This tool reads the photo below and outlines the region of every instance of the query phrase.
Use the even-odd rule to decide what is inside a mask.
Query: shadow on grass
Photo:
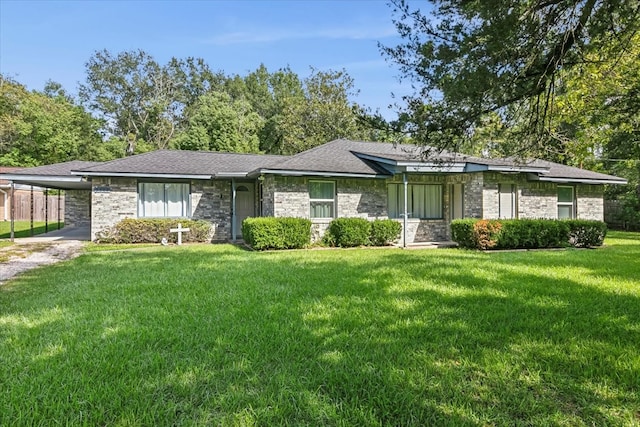
[[[17,238],[29,237],[33,235],[37,235],[56,230],[58,229],[58,222],[53,222],[48,224],[48,228],[43,222],[35,222],[32,235],[30,225],[29,221],[21,221],[20,223],[15,225],[14,232],[14,237]],[[10,238],[11,235],[10,230],[10,222],[0,222],[1,225],[0,230],[0,239]],[[61,223],[60,229],[64,227],[64,223]]]
[[[49,419],[67,423],[122,424],[394,425],[579,424],[630,424],[637,422],[640,378],[640,306],[637,256],[630,270],[614,271],[640,249],[489,254],[461,251],[306,251],[282,253],[246,252],[228,245],[84,255],[70,263],[37,270],[0,292],[0,339],[10,352],[3,356],[0,380],[10,390],[0,404],[0,422],[22,418],[27,424]],[[615,293],[608,282],[596,287],[583,277],[630,281],[635,288]]]

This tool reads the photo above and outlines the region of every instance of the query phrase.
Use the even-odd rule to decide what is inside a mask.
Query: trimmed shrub
[[[503,225],[497,220],[479,220],[474,224],[473,233],[477,248],[485,250],[495,248],[498,243],[498,239]]]
[[[591,247],[602,246],[607,233],[607,228],[606,223],[593,220],[565,220],[569,227],[568,235],[569,243],[575,247]]]
[[[483,249],[526,249],[568,247],[590,247],[602,245],[607,231],[606,224],[599,221],[576,220],[527,219],[495,220],[462,219],[452,221],[452,237],[461,247]]]
[[[125,244],[142,243],[159,243],[164,238],[173,243],[177,242],[177,233],[171,233],[169,230],[176,227],[180,223],[183,228],[188,228],[191,230],[182,234],[182,241],[186,243],[191,242],[210,242],[212,235],[212,227],[210,223],[202,220],[172,219],[126,218],[113,226],[96,234],[96,243],[121,243]]]
[[[400,237],[402,229],[402,225],[400,222],[390,219],[377,219],[372,221],[370,225],[371,228],[370,239],[371,244],[375,246],[386,246],[397,242]]]
[[[329,238],[333,240],[335,246],[344,247],[366,246],[371,244],[370,238],[371,232],[371,222],[363,218],[336,218],[330,224],[327,233],[331,234]]]
[[[459,247],[470,248],[477,248],[473,232],[474,228],[474,224],[479,220],[477,219],[456,219],[451,222],[452,241],[453,240],[458,243]]]
[[[243,238],[248,245],[257,250],[280,249],[296,249],[305,247],[310,243],[311,235],[311,221],[303,218],[277,217],[246,218],[242,224],[242,230]]]

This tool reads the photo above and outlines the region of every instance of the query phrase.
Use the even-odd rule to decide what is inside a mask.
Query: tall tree
[[[46,93],[27,91],[23,85],[0,76],[0,164],[14,166],[34,166],[78,159],[91,160],[107,160],[110,156],[103,148],[101,136],[98,131],[101,124],[80,106],[74,105],[59,84],[52,82],[48,83]]]
[[[195,104],[188,110],[188,129],[181,133],[175,138],[174,145],[180,149],[248,153],[259,153],[259,132],[263,125],[263,119],[253,111],[250,103],[242,99],[232,99],[229,94],[222,92],[210,92],[201,96]]]
[[[498,113],[508,125],[525,124],[519,128],[518,139],[524,145],[544,151],[560,72],[585,63],[585,56],[609,46],[608,52],[615,56],[629,49],[632,35],[640,28],[640,2],[636,0],[531,0],[500,0],[491,2],[458,0],[432,1],[426,13],[413,7],[407,0],[392,0],[394,22],[404,42],[396,47],[381,47],[385,55],[399,65],[403,75],[416,87],[416,93],[406,99],[406,108],[402,115],[406,131],[419,140],[444,149],[472,134],[488,112]]]
[[[92,110],[105,119],[108,133],[127,142],[128,146],[127,150],[130,154],[134,153],[136,144],[140,141],[146,142],[155,148],[167,148],[182,122],[184,108],[194,102],[201,96],[211,90],[217,90],[225,80],[221,73],[213,73],[203,60],[191,58],[184,60],[172,58],[167,65],[161,65],[149,54],[141,50],[124,52],[114,55],[105,50],[95,52],[86,64],[87,74],[86,83],[80,86],[80,99]]]

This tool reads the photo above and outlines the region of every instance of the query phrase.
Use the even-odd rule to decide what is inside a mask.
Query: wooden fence
[[[64,221],[64,195],[51,195],[45,196],[45,192],[37,191],[33,191],[33,211],[31,209],[31,204],[32,200],[30,190],[15,191],[14,198],[14,220],[30,220],[32,211],[34,221],[45,221],[45,215],[49,222],[57,222],[59,217],[60,221]]]

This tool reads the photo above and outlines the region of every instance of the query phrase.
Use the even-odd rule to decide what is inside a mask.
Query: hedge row
[[[370,221],[363,218],[337,218],[332,221],[323,238],[323,243],[329,246],[349,247],[362,246],[383,246],[391,244],[395,242],[399,239],[402,227],[399,222],[389,219],[385,219]]]
[[[607,231],[606,224],[600,221],[582,220],[517,219],[509,220],[490,220],[462,219],[451,221],[452,239],[462,247],[482,249],[525,249],[563,247],[593,247],[602,245]]]
[[[164,237],[169,242],[175,243],[177,240],[177,233],[171,233],[169,230],[176,227],[180,223],[183,228],[188,228],[191,230],[182,234],[182,242],[210,242],[212,235],[212,231],[211,224],[205,221],[199,220],[175,219],[137,219],[129,218],[121,221],[112,227],[97,233],[95,242],[100,243],[160,243]]]
[[[311,220],[301,218],[279,217],[258,217],[245,219],[242,224],[242,235],[246,243],[256,250],[279,249],[294,249],[306,247],[310,242],[311,236]]]

